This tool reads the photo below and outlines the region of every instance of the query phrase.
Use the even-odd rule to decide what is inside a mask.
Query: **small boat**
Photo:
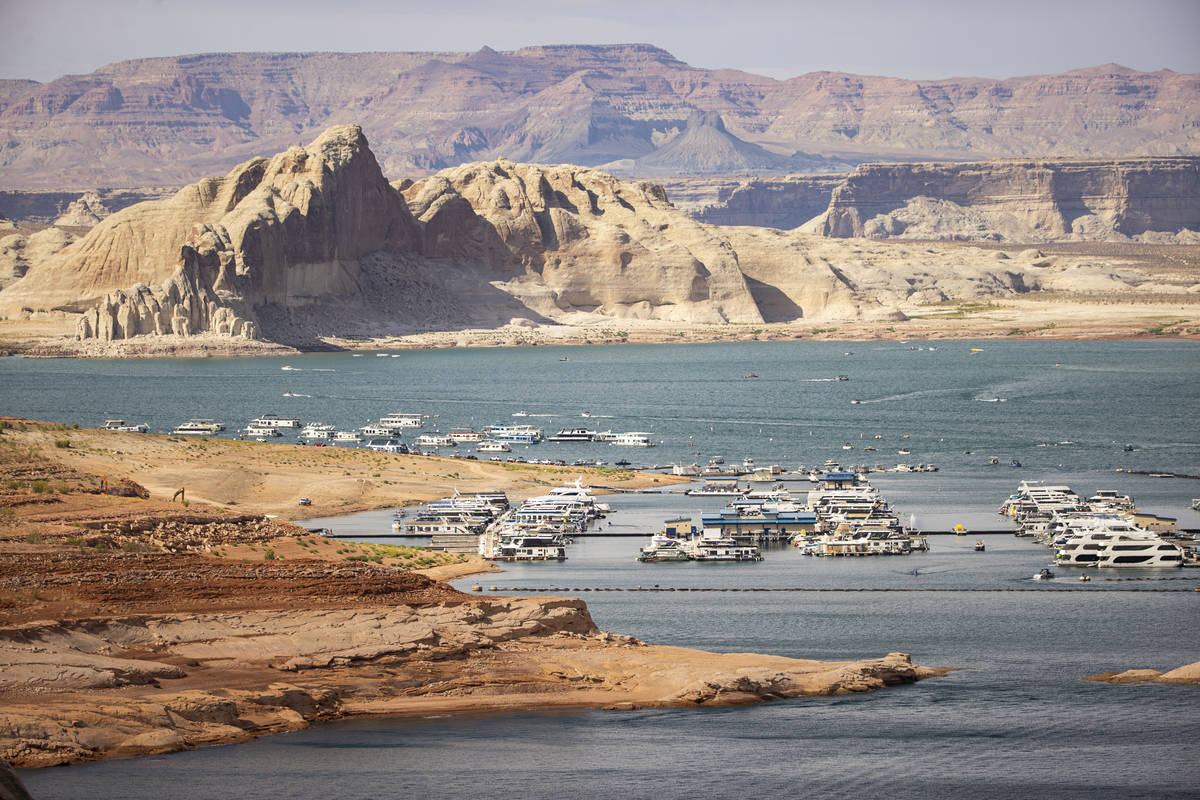
[[[975,552],[985,552],[985,543],[981,540],[975,542],[974,547]]]
[[[1022,466],[1020,461],[1014,459],[1010,461],[1009,467],[1018,468]]]
[[[851,404],[861,404],[863,400],[856,398],[851,400]]]
[[[899,449],[897,452],[898,455],[907,455],[911,454],[911,451],[907,449]]]
[[[839,375],[835,377],[836,382],[837,381],[848,381],[849,377],[845,375]]]
[[[842,446],[843,451],[844,450],[852,450],[854,449],[853,445],[852,445],[848,443]]]
[[[755,373],[751,372],[746,374],[742,376],[741,375],[742,379],[754,379],[760,377]]]
[[[1048,568],[1043,568],[1037,574],[1033,576],[1033,580],[1047,580],[1055,578],[1055,573]]]
[[[995,457],[991,457],[988,461],[988,465],[999,465],[999,459]]]

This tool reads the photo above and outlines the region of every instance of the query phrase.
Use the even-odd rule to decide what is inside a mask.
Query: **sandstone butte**
[[[272,509],[274,485],[290,479],[292,495],[365,463],[381,473],[380,484],[407,486],[390,502],[426,500],[458,465],[446,459],[351,452],[315,454],[302,468],[291,463],[293,448],[266,444],[247,451],[244,442],[190,441],[5,419],[0,431],[0,638],[0,758],[23,768],[170,751],[255,737],[350,715],[396,715],[540,708],[613,708],[726,706],[805,696],[869,691],[945,674],[947,670],[916,666],[903,652],[861,661],[823,662],[756,654],[720,654],[645,643],[599,630],[578,597],[469,596],[412,569],[437,556],[444,564],[425,570],[446,577],[488,568],[479,559],[326,540],[283,520],[264,518],[255,500]],[[490,464],[475,464],[480,476],[520,497],[541,490],[533,481],[562,479],[554,469],[515,473]],[[187,472],[191,496],[222,498],[224,507],[193,500],[187,508],[169,501],[174,475]],[[248,464],[259,478],[257,488],[223,474],[226,462]],[[149,489],[120,472],[128,464],[140,464]],[[666,477],[606,474],[603,478],[639,484]]]
[[[503,160],[463,164],[418,181],[387,182],[359,126],[331,127],[309,145],[240,164],[226,175],[187,186],[169,198],[137,204],[113,213],[78,239],[58,228],[0,239],[0,265],[11,264],[0,298],[0,334],[27,352],[59,355],[226,354],[402,343],[409,345],[752,338],[1004,335],[1107,336],[1145,332],[1190,335],[1196,333],[1197,253],[1187,246],[1122,255],[1060,247],[992,249],[947,243],[840,240],[807,231],[705,225],[677,209],[658,184],[622,180],[587,167],[521,164]]]

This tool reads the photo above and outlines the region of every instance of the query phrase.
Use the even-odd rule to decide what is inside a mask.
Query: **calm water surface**
[[[1046,584],[1029,577],[1048,562],[1048,551],[1008,535],[986,535],[987,552],[973,552],[973,535],[934,538],[931,552],[903,558],[811,559],[778,547],[759,564],[637,564],[635,538],[581,539],[563,565],[527,564],[457,583],[584,596],[599,626],[663,644],[830,659],[862,658],[902,649],[921,663],[963,668],[945,678],[860,696],[786,701],[745,709],[502,714],[407,720],[358,720],[267,738],[255,744],[23,773],[37,798],[339,798],[782,797],[1194,797],[1199,776],[1200,688],[1169,686],[1113,686],[1081,680],[1103,669],[1169,668],[1196,661],[1200,595],[1190,571],[1140,571],[1082,585],[1065,571]],[[1136,496],[1140,506],[1200,528],[1185,504],[1200,493],[1200,481],[1128,475],[1122,469],[1200,474],[1200,349],[1190,342],[940,342],[932,352],[898,344],[747,344],[403,352],[398,359],[325,355],[287,359],[103,362],[0,359],[0,411],[92,425],[116,416],[164,430],[191,416],[220,417],[232,429],[264,411],[353,427],[395,410],[437,415],[438,426],[479,425],[523,411],[548,428],[578,426],[653,431],[664,445],[624,456],[657,463],[751,456],[761,463],[934,461],[941,473],[875,475],[872,480],[899,510],[929,529],[963,522],[975,530],[1002,528],[994,510],[1021,478],[1067,482],[1083,492],[1112,487]],[[665,516],[713,511],[720,501],[667,494],[620,496],[608,531],[651,531]],[[539,445],[528,457],[619,458],[608,445]],[[322,522],[367,539],[388,529],[386,512]],[[985,466],[992,455],[1022,461],[1021,469]]]

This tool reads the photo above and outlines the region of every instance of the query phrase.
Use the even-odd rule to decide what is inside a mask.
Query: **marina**
[[[710,709],[529,713],[404,720],[356,720],[263,739],[255,744],[38,772],[27,779],[36,796],[105,796],[107,785],[126,798],[159,798],[164,781],[202,781],[218,795],[307,796],[332,773],[346,796],[378,796],[395,783],[396,748],[405,748],[405,785],[434,796],[452,779],[464,792],[530,795],[530,776],[545,774],[544,749],[572,739],[575,768],[603,772],[609,795],[685,797],[712,789],[685,760],[720,749],[746,767],[737,790],[778,797],[795,789],[778,781],[780,759],[799,754],[806,790],[824,796],[854,797],[866,786],[895,797],[960,798],[986,783],[998,796],[1064,798],[1097,796],[1189,797],[1197,778],[1164,741],[1187,741],[1194,726],[1174,687],[1115,687],[1081,680],[1101,670],[1143,666],[1166,670],[1196,660],[1184,631],[1195,615],[1195,570],[1186,568],[1102,569],[1058,566],[1052,550],[995,512],[1023,479],[1071,487],[1083,500],[1111,491],[1184,530],[1200,528],[1195,482],[1140,473],[1200,475],[1197,400],[1184,389],[1200,380],[1200,366],[1174,343],[993,342],[975,356],[970,378],[963,372],[961,344],[940,342],[937,351],[857,347],[851,382],[808,383],[775,377],[796,372],[824,375],[848,372],[836,344],[681,345],[656,356],[656,346],[574,349],[564,364],[553,349],[404,352],[400,358],[305,357],[304,362],[336,372],[281,372],[268,360],[129,363],[116,374],[103,362],[0,360],[14,380],[0,383],[0,398],[12,414],[84,420],[135,416],[159,431],[197,414],[248,422],[276,405],[285,389],[314,396],[290,398],[281,414],[349,430],[397,405],[440,415],[441,428],[482,427],[515,411],[560,414],[546,430],[576,427],[581,409],[613,416],[594,428],[655,431],[657,464],[737,465],[737,476],[696,475],[695,489],[717,476],[740,480],[736,496],[688,496],[686,486],[600,497],[612,512],[572,538],[563,561],[498,561],[505,572],[454,581],[462,591],[583,596],[598,626],[651,642],[727,652],[762,652],[834,660],[905,650],[922,662],[963,668],[945,678],[870,696],[839,696],[726,711]],[[637,555],[669,516],[700,521],[742,494],[758,465],[782,465],[778,479],[798,497],[820,487],[809,479],[861,436],[880,450],[909,448],[913,465],[937,463],[939,472],[859,471],[901,521],[928,537],[930,548],[901,557],[813,558],[784,541],[759,543],[762,562],[636,562]],[[305,520],[344,539],[371,541],[392,533],[392,510]],[[89,370],[90,404],[52,413],[29,400],[78,398],[65,375]],[[1182,398],[1151,417],[1123,413],[1147,392]],[[551,451],[563,461],[596,460],[602,444],[560,442]],[[573,374],[554,386],[531,379],[539,358]],[[675,402],[686,391],[720,399],[721,415]],[[516,444],[511,455],[533,460],[550,445]],[[444,389],[455,381],[489,389],[451,398]],[[490,765],[477,775],[463,774],[464,756]],[[1093,755],[1084,761],[1065,758],[1064,741]],[[836,393],[850,385],[865,402],[854,406]],[[133,406],[126,395],[131,375],[143,393]],[[975,395],[1009,397],[1006,403],[974,403]],[[662,755],[669,740],[671,759],[645,763],[646,753]],[[240,380],[255,388],[243,396],[226,388]],[[909,370],[893,369],[901,359],[926,359]],[[750,359],[759,380],[739,381]],[[17,385],[38,387],[38,394],[11,394]],[[533,751],[513,753],[513,741],[529,743]],[[462,480],[460,493],[482,489]]]

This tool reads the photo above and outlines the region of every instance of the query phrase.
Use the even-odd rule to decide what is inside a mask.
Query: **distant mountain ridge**
[[[764,173],[819,169],[823,157],[838,171],[865,160],[976,160],[998,157],[1108,157],[1200,154],[1200,76],[1163,71],[1148,73],[1110,64],[1053,75],[1003,79],[958,78],[930,82],[819,71],[783,81],[733,70],[696,69],[653,45],[550,45],[500,53],[487,47],[473,53],[246,53],[193,55],[128,61],[42,84],[23,80],[0,80],[0,186],[29,189],[93,186],[179,185],[225,169],[230,162],[306,142],[332,124],[359,123],[369,137],[385,174],[396,178],[499,157],[535,163],[626,164],[635,172]]]

